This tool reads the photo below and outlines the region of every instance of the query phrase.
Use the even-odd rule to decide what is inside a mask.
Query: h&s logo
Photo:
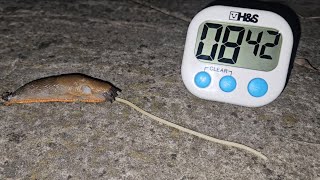
[[[253,14],[253,15],[250,13],[243,13],[239,12],[231,11],[229,16],[229,20],[239,21],[243,21],[248,22],[257,23],[258,21],[258,16],[259,18],[258,14]]]

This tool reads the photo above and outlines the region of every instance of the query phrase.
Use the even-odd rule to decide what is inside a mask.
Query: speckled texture
[[[181,80],[180,69],[185,38],[188,23],[164,14],[132,1],[62,1],[0,1],[0,92],[11,91],[28,82],[38,78],[57,74],[79,72],[109,81],[123,90],[120,96],[131,101],[149,112],[181,125],[212,136],[245,144],[265,153],[270,159],[266,162],[240,150],[215,144],[169,128],[155,122],[120,103],[103,103],[97,104],[75,103],[53,103],[0,106],[0,179],[178,179],[184,180],[191,179],[268,179],[272,180],[293,179],[313,180],[320,177],[320,83],[319,72],[296,64],[287,87],[279,98],[269,105],[259,108],[249,108],[198,99],[186,90]],[[302,19],[302,37],[297,56],[309,59],[316,67],[320,67],[319,38],[320,19]],[[151,1],[139,1],[155,6],[179,16],[190,18],[209,1]],[[313,0],[304,2],[288,0],[289,4],[304,16],[319,16],[319,1]]]

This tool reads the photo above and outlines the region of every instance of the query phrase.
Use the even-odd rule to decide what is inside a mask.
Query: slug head
[[[8,101],[15,95],[11,92],[6,92],[4,93],[3,93],[1,97],[3,101]]]
[[[117,94],[118,90],[120,93],[121,91],[122,90],[114,86],[113,87],[112,85],[110,89],[103,93],[103,95],[108,102],[109,100],[112,104],[113,101],[115,101],[115,97],[116,97],[119,95]]]

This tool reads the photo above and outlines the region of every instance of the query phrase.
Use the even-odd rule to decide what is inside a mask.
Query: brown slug
[[[114,101],[118,91],[121,92],[121,90],[110,83],[99,79],[88,76],[83,74],[76,73],[74,74],[65,74],[54,76],[47,77],[35,80],[28,83],[19,88],[15,91],[10,93],[8,92],[3,94],[1,98],[5,101],[3,105],[9,105],[19,103],[25,103],[48,102],[101,102],[108,101],[112,102]]]

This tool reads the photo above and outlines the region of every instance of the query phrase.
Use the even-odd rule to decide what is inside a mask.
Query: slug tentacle
[[[8,101],[12,98],[13,94],[12,92],[7,92],[3,93],[1,97],[3,99],[1,100]]]
[[[121,92],[121,90],[110,83],[105,81],[82,74],[62,74],[64,75],[52,76],[43,78],[32,81],[26,84],[19,88],[13,93],[4,93],[2,96],[5,105],[9,105],[19,103],[25,103],[48,102],[101,102],[108,101],[112,102],[114,101],[118,91]]]

